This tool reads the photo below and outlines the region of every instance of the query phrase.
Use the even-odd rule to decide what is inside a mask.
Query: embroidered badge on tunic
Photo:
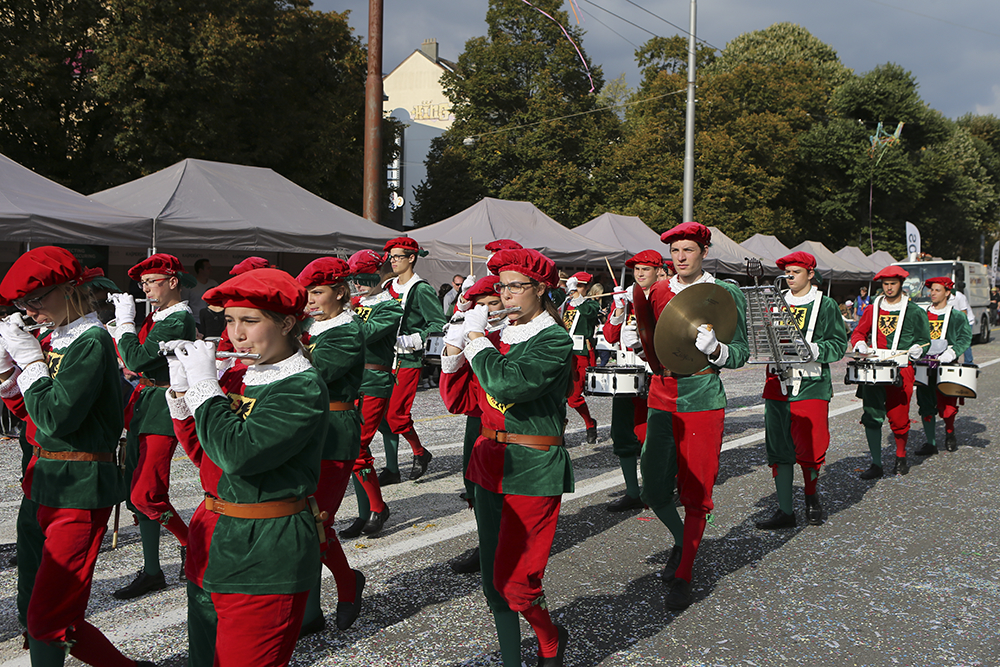
[[[792,306],[791,310],[794,315],[797,326],[800,330],[804,330],[806,326],[806,319],[808,311],[808,307],[802,306]]]
[[[362,307],[364,306],[356,308],[355,312],[362,322],[367,322],[372,312],[373,308],[371,307]]]
[[[940,339],[942,336],[943,320],[935,320],[929,322],[930,326],[930,339],[935,340]]]
[[[498,402],[495,398],[488,394],[486,394],[487,400],[490,406],[497,410],[502,414],[505,414],[508,409],[514,404],[512,403],[502,403]]]
[[[878,320],[878,329],[883,335],[887,337],[895,331],[898,315],[897,313],[891,313],[889,314],[880,314]]]
[[[46,364],[48,368],[50,377],[55,377],[58,373],[62,362],[65,355],[54,351],[50,351],[46,360]]]
[[[567,309],[563,315],[563,321],[566,327],[572,326],[575,315],[575,309]]]
[[[252,411],[257,399],[251,398],[235,393],[231,393],[227,395],[230,400],[230,409],[238,415],[241,419],[245,421]]]
[[[630,313],[626,321],[626,324],[632,326],[636,325],[637,323],[636,317],[634,313]]]

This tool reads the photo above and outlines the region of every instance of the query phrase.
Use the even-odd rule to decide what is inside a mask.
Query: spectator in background
[[[462,291],[463,283],[466,277],[456,274],[453,278],[449,289],[443,296],[442,301],[443,309],[445,316],[450,318],[454,311],[454,307],[458,296]]]
[[[998,302],[1000,302],[1000,289],[995,286],[990,290],[990,321],[992,325],[996,325],[998,317]]]
[[[210,260],[203,258],[197,260],[194,265],[194,273],[197,283],[194,287],[183,289],[181,298],[186,301],[194,316],[196,327],[203,336],[205,335],[202,325],[200,316],[202,309],[206,308],[206,304],[203,300],[203,295],[211,288],[220,284],[211,277],[212,271]]]
[[[841,313],[844,319],[846,328],[849,334],[851,333],[857,324],[857,317],[853,300],[846,300],[840,307]]]
[[[858,320],[863,316],[865,310],[870,304],[870,298],[868,294],[868,287],[862,286],[859,291],[859,296],[855,301],[855,315]]]

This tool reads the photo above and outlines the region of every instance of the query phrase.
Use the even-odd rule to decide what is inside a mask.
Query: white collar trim
[[[805,295],[798,297],[792,295],[790,291],[787,291],[785,296],[786,302],[790,305],[794,305],[799,306],[811,303],[817,299],[819,295],[817,294],[818,290],[815,284]]]
[[[348,323],[353,320],[353,312],[349,310],[344,310],[341,314],[331,319],[320,322],[314,321],[311,325],[308,332],[310,336],[317,336],[331,329]]]
[[[421,281],[422,279],[415,271],[410,280],[403,284],[399,284],[398,278],[394,278],[392,281],[392,287],[394,291],[404,297],[404,299],[411,287]]]
[[[244,377],[244,385],[249,386],[257,386],[269,384],[282,380],[293,375],[311,369],[312,365],[300,350],[291,356],[274,364],[263,365],[257,364],[248,367]]]
[[[81,335],[88,330],[95,327],[105,328],[95,313],[88,313],[78,319],[56,328],[52,332],[49,340],[51,349],[63,349],[69,346]]]
[[[359,304],[364,307],[369,307],[382,302],[392,300],[392,296],[386,289],[373,296],[365,297],[360,300]]]
[[[675,295],[678,294],[685,289],[695,284],[706,283],[714,283],[715,279],[713,275],[706,271],[704,271],[701,277],[693,283],[689,284],[684,284],[680,282],[677,275],[671,277],[669,283],[670,289]]]
[[[501,341],[509,345],[513,345],[527,341],[548,327],[556,325],[556,321],[547,312],[543,312],[525,325],[508,326],[501,332]]]
[[[948,313],[952,308],[953,306],[947,305],[943,308],[939,310],[932,305],[928,307],[928,311],[937,315],[942,315]]]
[[[158,322],[175,313],[185,311],[193,314],[193,312],[188,305],[188,301],[182,301],[165,309],[154,311],[152,315],[153,322]]]
[[[888,304],[884,299],[880,301],[879,306],[879,310],[884,310],[888,312],[896,312],[901,310],[906,303],[906,299],[901,297],[900,301],[895,304]]]

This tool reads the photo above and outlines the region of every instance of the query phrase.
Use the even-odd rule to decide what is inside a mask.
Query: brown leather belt
[[[206,510],[219,514],[235,518],[248,519],[268,519],[292,516],[306,509],[308,504],[306,499],[290,498],[283,500],[258,503],[232,503],[215,498],[206,494],[205,501]]]
[[[714,367],[710,366],[698,372],[689,375],[674,373],[666,369],[662,371],[661,376],[667,378],[683,378],[711,374],[718,374],[718,369]]]
[[[563,436],[524,435],[481,427],[481,435],[498,443],[511,444],[516,444],[540,451],[549,451],[550,447],[555,446],[563,446],[564,442]]]
[[[157,382],[154,380],[147,378],[143,377],[139,379],[137,385],[140,387],[150,387],[167,388],[171,385],[169,381],[163,382]]]
[[[114,462],[114,454],[109,452],[98,453],[69,451],[59,452],[48,451],[43,449],[38,446],[33,446],[34,455],[39,458],[67,461],[85,461],[108,462]]]
[[[388,366],[370,363],[364,363],[364,369],[369,370],[382,371],[387,372],[391,372],[391,368]]]
[[[353,402],[331,401],[329,404],[329,411],[343,411],[354,410],[356,406]]]

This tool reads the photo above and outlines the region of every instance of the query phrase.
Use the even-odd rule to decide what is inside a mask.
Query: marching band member
[[[865,356],[876,349],[907,356],[906,364],[899,367],[902,386],[858,385],[858,395],[864,402],[861,424],[865,427],[866,438],[872,458],[871,467],[860,475],[860,479],[869,480],[882,477],[882,425],[887,416],[895,439],[896,449],[895,474],[906,475],[909,469],[906,457],[906,446],[910,429],[909,406],[914,384],[914,370],[911,361],[920,358],[930,342],[928,318],[921,308],[902,293],[903,280],[910,274],[900,267],[894,265],[885,268],[873,277],[875,282],[880,282],[884,294],[876,298],[859,321],[850,338],[852,350]]]
[[[820,526],[823,522],[823,511],[816,487],[820,469],[824,462],[830,439],[828,417],[833,391],[829,364],[842,359],[847,347],[847,336],[837,304],[814,286],[816,258],[807,252],[794,252],[777,260],[777,267],[784,271],[788,287],[784,297],[807,341],[813,360],[800,369],[797,365],[791,369],[793,380],[789,387],[769,365],[763,395],[765,402],[765,443],[769,465],[772,469],[779,505],[772,518],[755,523],[758,529],[790,528],[797,525],[792,503],[794,466],[797,462],[802,469],[807,523]]]
[[[124,482],[114,457],[123,426],[120,374],[113,342],[97,317],[87,275],[77,259],[67,250],[44,245],[19,256],[0,284],[0,300],[15,304],[37,322],[53,324],[47,360],[38,339],[23,329],[20,314],[0,323],[0,336],[6,352],[0,354],[0,393],[8,404],[21,403],[35,447],[23,481],[25,496],[18,518],[19,611],[26,626],[32,666],[63,666],[67,653],[90,665],[117,667],[154,664],[134,661],[123,656],[99,629],[84,620],[97,557],[112,509],[124,495]],[[25,595],[31,596],[22,610]]]
[[[365,577],[360,571],[351,569],[332,524],[344,496],[360,451],[360,421],[356,406],[365,366],[365,348],[363,332],[350,307],[350,290],[346,281],[351,272],[348,262],[337,258],[325,257],[309,262],[296,279],[307,291],[307,315],[313,319],[308,331],[312,365],[326,384],[330,398],[327,437],[322,456],[321,473],[315,497],[320,510],[328,513],[324,525],[327,542],[321,547],[323,563],[336,579],[338,593],[337,628],[347,630],[357,618]],[[310,594],[301,636],[321,631],[326,625],[320,606],[320,581]]]
[[[735,336],[729,344],[719,342],[713,330],[702,325],[695,346],[708,357],[709,365],[693,375],[680,375],[668,371],[653,376],[648,398],[649,410],[646,439],[642,450],[640,466],[644,482],[641,497],[670,531],[675,542],[663,573],[663,579],[670,587],[664,603],[669,609],[685,609],[691,602],[692,566],[704,532],[708,515],[713,510],[712,491],[718,472],[722,441],[726,396],[718,369],[742,367],[749,356],[745,325],[745,299],[737,286],[716,279],[701,267],[711,241],[711,230],[695,221],[675,226],[661,236],[661,242],[668,244],[677,274],[668,281],[657,281],[650,291],[649,300],[656,318],[673,297],[692,285],[703,283],[720,285],[732,294],[738,314]],[[675,479],[685,511],[684,521],[680,519],[674,500]]]
[[[251,270],[262,268],[277,268],[264,258],[255,256],[251,256],[246,258],[233,266],[229,273],[230,276],[236,276]],[[228,328],[223,328],[221,334],[221,339],[217,346],[217,351],[222,352],[230,352],[234,349],[228,337]],[[220,313],[224,310],[216,306],[206,306],[211,311]]]
[[[381,486],[398,483],[400,479],[398,464],[398,436],[402,435],[410,444],[414,457],[409,479],[416,480],[425,473],[432,456],[422,445],[414,427],[411,411],[422,368],[424,343],[431,332],[440,331],[446,321],[434,288],[414,272],[418,256],[427,255],[412,238],[399,237],[386,243],[383,249],[387,253],[395,277],[388,289],[392,297],[401,303],[403,315],[396,341],[396,383],[391,396],[386,420],[393,437],[384,437],[387,462],[386,469],[378,476]]]
[[[600,306],[596,299],[585,299],[588,286],[594,278],[591,274],[582,271],[576,273],[567,280],[567,298],[566,307],[563,313],[563,323],[568,329],[574,342],[574,349],[572,383],[568,405],[576,410],[584,421],[586,429],[586,442],[594,445],[597,441],[597,424],[591,414],[583,394],[587,368],[595,365],[594,346],[594,333],[599,317]]]
[[[129,269],[128,277],[139,282],[148,299],[156,308],[136,331],[136,307],[134,298],[127,293],[111,295],[115,308],[115,326],[112,331],[119,354],[126,368],[143,376],[130,398],[126,414],[127,441],[126,448],[126,479],[130,481],[129,509],[133,511],[139,524],[144,563],[133,581],[112,594],[119,599],[129,599],[167,587],[159,560],[160,525],[166,527],[180,542],[182,579],[189,529],[171,503],[168,495],[171,462],[177,442],[163,397],[169,382],[167,361],[160,355],[159,342],[179,339],[194,340],[196,336],[194,317],[186,301],[181,301],[181,286],[189,286],[194,279],[184,272],[181,262],[173,255],[158,253]]]
[[[504,667],[521,667],[518,612],[524,616],[538,637],[540,667],[562,667],[568,635],[565,629],[552,623],[545,601],[542,579],[553,541],[562,494],[573,491],[573,474],[570,458],[563,445],[565,398],[571,375],[572,344],[546,291],[559,282],[554,263],[533,249],[501,250],[488,262],[489,269],[501,279],[496,285],[505,308],[517,306],[521,311],[512,313],[497,347],[487,334],[488,306],[480,305],[465,314],[465,348],[455,355],[454,338],[442,359],[442,383],[451,385],[442,393],[453,397],[464,392],[478,396],[482,422],[481,434],[474,444],[466,475],[475,485],[474,507],[478,526],[483,588],[495,621]],[[479,382],[480,392],[469,391],[473,377]]]
[[[622,396],[613,396],[611,430],[614,454],[618,457],[626,486],[626,493],[622,498],[608,505],[608,511],[617,512],[643,508],[644,504],[640,498],[640,488],[638,480],[638,460],[646,434],[647,401],[645,396]],[[632,269],[635,283],[623,293],[614,294],[614,308],[603,328],[604,336],[608,343],[615,344],[621,342],[621,346],[630,351],[641,351],[631,299],[632,289],[642,289],[647,296],[657,278],[657,273],[663,264],[663,257],[655,250],[644,250],[626,261],[626,266]]]
[[[925,286],[930,290],[931,304],[927,311],[933,352],[936,341],[944,341],[946,348],[938,354],[937,360],[944,364],[953,363],[971,345],[972,331],[965,314],[948,304],[955,283],[948,277],[936,277],[925,280]],[[916,393],[926,439],[925,445],[914,453],[920,456],[929,456],[937,453],[936,440],[936,413],[945,421],[946,433],[945,447],[950,451],[957,451],[957,439],[954,432],[954,424],[958,409],[958,397],[942,395],[937,389],[936,382],[932,380],[927,386],[916,386]]]
[[[171,387],[167,401],[177,435],[198,467],[206,497],[192,516],[187,564],[189,659],[191,667],[274,666],[287,665],[299,635],[310,589],[320,574],[320,545],[326,544],[322,514],[311,496],[317,489],[331,414],[328,386],[301,348],[299,321],[307,302],[306,290],[284,271],[264,268],[243,273],[206,292],[205,302],[224,307],[231,340],[237,352],[260,355],[251,365],[235,364],[218,379],[214,347],[205,341],[168,343],[176,356],[170,358]]]

